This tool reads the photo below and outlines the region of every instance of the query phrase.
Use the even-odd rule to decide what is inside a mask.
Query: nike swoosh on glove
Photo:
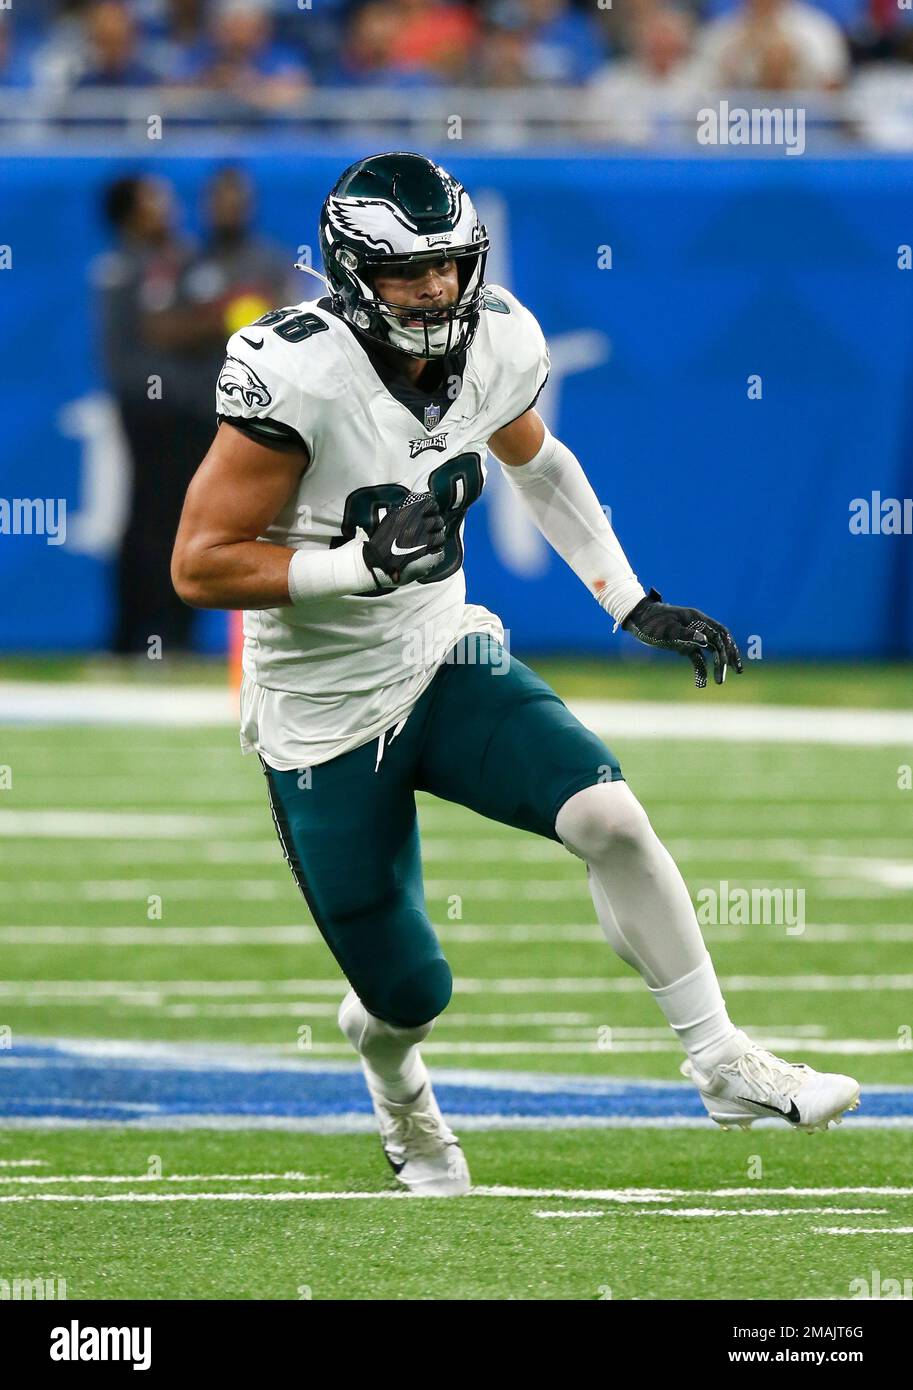
[[[430,492],[412,493],[398,506],[387,512],[364,544],[363,557],[378,589],[388,589],[409,583],[431,572],[441,560],[446,536],[445,524],[436,501]]]
[[[743,669],[740,653],[729,631],[722,625],[699,610],[664,603],[659,593],[652,587],[645,598],[641,599],[624,621],[622,627],[647,644],[680,652],[688,657],[695,669],[695,684],[699,689],[707,686],[707,670],[704,657],[712,651],[714,662],[714,678],[717,684],[723,684],[729,664],[740,675]]]

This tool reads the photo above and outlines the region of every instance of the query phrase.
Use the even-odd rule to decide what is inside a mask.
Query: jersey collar
[[[351,332],[368,358],[376,374],[389,394],[408,410],[429,433],[434,433],[462,391],[467,355],[465,350],[440,359],[440,371],[434,375],[438,384],[426,390],[405,376],[398,368],[396,353],[388,352],[362,334],[340,315],[336,314]],[[318,300],[318,307],[335,314],[330,297]],[[455,393],[447,388],[455,377],[460,384]]]

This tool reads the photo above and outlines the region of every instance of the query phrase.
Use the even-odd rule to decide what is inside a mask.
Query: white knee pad
[[[589,863],[596,863],[623,850],[630,851],[645,847],[656,838],[646,813],[624,781],[598,783],[585,788],[570,797],[561,808],[556,819],[556,833],[571,852]]]

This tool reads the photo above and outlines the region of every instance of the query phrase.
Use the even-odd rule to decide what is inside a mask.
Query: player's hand
[[[707,669],[704,658],[712,652],[714,664],[714,678],[717,684],[723,684],[729,665],[740,675],[743,669],[740,653],[730,633],[724,626],[697,609],[663,603],[657,591],[651,588],[647,596],[640,600],[621,626],[647,644],[680,652],[688,657],[695,669],[695,684],[699,689],[707,686]]]
[[[430,493],[409,494],[402,504],[389,510],[364,544],[363,557],[378,588],[387,589],[411,582],[429,573],[441,561],[446,535],[445,524],[436,501]]]

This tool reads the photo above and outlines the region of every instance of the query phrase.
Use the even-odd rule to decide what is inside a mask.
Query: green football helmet
[[[479,325],[488,237],[462,184],[433,161],[416,153],[394,152],[365,158],[345,169],[325,201],[320,218],[320,246],[335,309],[361,334],[408,356],[431,359],[467,349]],[[459,290],[456,302],[443,308],[409,308],[381,299],[374,290],[374,276],[381,269],[438,263],[452,258],[457,264]]]

